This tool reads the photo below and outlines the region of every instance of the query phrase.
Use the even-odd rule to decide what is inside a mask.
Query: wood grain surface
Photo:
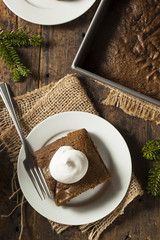
[[[153,122],[146,121],[128,115],[118,108],[101,105],[101,101],[107,97],[108,90],[87,78],[80,75],[81,84],[85,87],[88,94],[94,103],[101,116],[113,124],[120,132],[125,139],[131,152],[133,166],[133,170],[136,176],[145,192],[143,196],[132,202],[126,209],[124,215],[120,216],[117,220],[102,233],[99,240],[160,240],[160,198],[148,195],[146,191],[147,176],[151,163],[143,159],[141,149],[147,140],[160,137],[160,127]],[[13,96],[17,96],[50,83],[58,81],[62,77],[69,73],[72,73],[71,64],[81,43],[99,3],[98,0],[87,12],[77,19],[68,23],[56,26],[43,26],[30,23],[19,18],[6,7],[2,0],[0,0],[0,27],[6,30],[24,29],[34,34],[40,34],[43,39],[42,47],[17,49],[20,56],[25,65],[32,71],[31,75],[19,83],[13,83],[11,79],[10,72],[0,58],[0,81],[7,82],[10,86]],[[87,240],[87,234],[82,234],[77,227],[71,227],[59,235],[52,231],[47,219],[44,218],[33,210],[27,203],[25,208],[24,227],[22,240]],[[13,209],[16,204],[15,200],[9,200],[11,193],[11,180],[13,171],[13,167],[10,162],[6,152],[4,150],[0,155],[0,214],[7,214]],[[0,239],[5,240],[18,240],[20,229],[20,209],[17,209],[9,218],[0,218]]]

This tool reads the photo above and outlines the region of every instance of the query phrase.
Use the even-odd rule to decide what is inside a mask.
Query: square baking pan
[[[160,101],[151,97],[134,90],[116,82],[106,78],[95,72],[91,71],[86,68],[86,62],[87,54],[91,51],[91,47],[96,38],[96,34],[101,24],[106,24],[104,23],[103,22],[104,18],[106,15],[107,11],[109,11],[109,8],[112,1],[110,0],[101,0],[101,1],[98,7],[89,27],[82,42],[76,55],[71,66],[73,70],[74,70],[78,73],[82,73],[81,74],[92,78],[104,83],[108,84],[108,85],[123,91],[141,99],[149,102],[158,106],[160,106]],[[110,24],[112,25],[112,20]]]

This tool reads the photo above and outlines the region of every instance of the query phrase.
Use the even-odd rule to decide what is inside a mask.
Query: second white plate
[[[48,118],[36,126],[30,133],[27,138],[35,151],[52,141],[67,134],[70,131],[85,128],[89,133],[94,141],[103,160],[110,172],[112,177],[109,183],[103,184],[80,195],[65,205],[60,207],[57,207],[52,199],[46,199],[45,201],[41,201],[28,176],[24,168],[23,163],[24,152],[22,147],[19,155],[18,162],[18,177],[21,188],[26,199],[35,210],[45,217],[53,221],[64,224],[77,225],[86,224],[100,219],[112,212],[117,207],[124,197],[130,184],[132,168],[130,153],[125,141],[117,129],[104,119],[95,115],[83,112],[64,112],[66,113],[61,113]]]
[[[25,20],[26,20],[33,23],[44,25],[55,25],[65,23],[75,19],[80,16],[84,13],[92,6],[95,1],[96,0],[3,0],[7,7],[18,16]]]

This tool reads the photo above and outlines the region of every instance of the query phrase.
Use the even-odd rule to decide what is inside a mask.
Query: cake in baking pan
[[[85,68],[90,71],[120,84],[124,86],[146,95],[155,99],[160,100],[160,36],[160,0],[111,0],[109,6],[104,10],[105,14],[101,21],[98,29],[95,34],[95,37],[84,63]]]

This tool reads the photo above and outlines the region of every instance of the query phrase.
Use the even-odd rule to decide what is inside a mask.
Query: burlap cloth
[[[52,83],[46,86],[13,99],[25,137],[31,131],[33,127],[48,117],[60,112],[71,111],[81,111],[98,114],[95,109],[91,101],[88,97],[84,89],[81,85],[76,75],[66,75],[63,79],[59,80],[56,84]],[[154,120],[158,125],[160,122],[160,116],[158,107],[151,105],[146,105],[145,102],[141,101],[110,87],[110,92],[106,100],[102,102],[104,104],[117,106],[123,109],[126,113],[143,118],[147,120]],[[141,187],[133,173],[130,185],[126,195],[117,208],[107,216],[93,223],[79,226],[80,230],[88,233],[88,239],[93,240],[97,240],[102,232],[120,215],[124,213],[124,210],[128,204],[134,200],[137,196],[143,194]],[[13,164],[15,172],[16,172],[18,154],[20,149],[21,143],[11,119],[2,101],[0,101],[0,128],[1,148],[6,149]],[[68,226],[49,221],[52,229],[59,233],[60,233],[70,226]],[[13,192],[18,192],[18,185],[14,176],[12,187]]]

